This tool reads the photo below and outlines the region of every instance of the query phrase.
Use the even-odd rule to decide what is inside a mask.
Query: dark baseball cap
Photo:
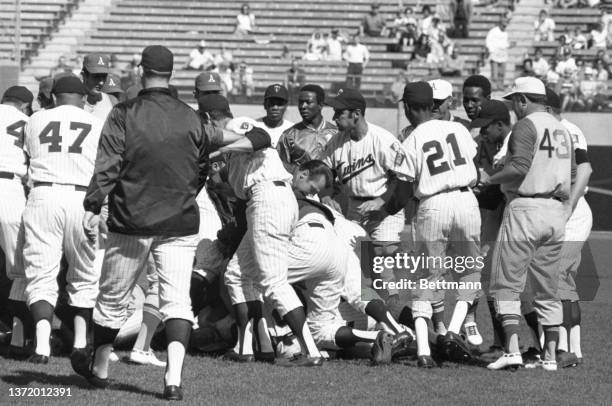
[[[222,91],[221,84],[221,79],[218,73],[212,72],[207,71],[200,74],[196,77],[195,82],[195,89],[202,92],[215,91]]]
[[[200,112],[221,111],[229,111],[230,109],[228,101],[225,97],[219,94],[207,94],[198,98],[198,105]]]
[[[547,105],[551,107],[556,109],[560,109],[561,107],[561,100],[558,94],[551,89],[547,87],[545,91],[546,91]]]
[[[470,124],[470,128],[478,128],[487,126],[493,122],[500,121],[507,123],[510,123],[510,113],[505,103],[498,100],[485,100],[482,104],[477,116]]]
[[[358,109],[365,112],[366,105],[366,101],[358,90],[350,88],[341,88],[338,92],[337,96],[326,101],[325,104],[331,107],[336,110],[354,110]]]
[[[265,92],[264,96],[264,100],[271,98],[276,98],[281,99],[287,102],[289,98],[288,91],[285,86],[278,84],[274,84],[269,86],[268,86]]]
[[[167,48],[160,45],[151,45],[153,46],[148,46],[143,50],[140,64],[144,70],[163,75],[170,75],[173,70],[173,53]]]
[[[53,94],[71,93],[84,95],[87,94],[87,90],[79,78],[73,75],[69,76],[65,76],[55,80],[52,91]]]
[[[102,88],[102,91],[106,93],[124,93],[124,90],[120,87],[121,81],[120,77],[117,75],[113,74],[109,74]]]
[[[12,86],[7,89],[3,94],[3,98],[13,98],[21,101],[27,103],[31,103],[33,100],[33,95],[26,87],[20,86]]]
[[[412,82],[406,84],[404,88],[403,97],[399,100],[409,104],[416,104],[425,105],[429,104],[433,105],[434,100],[433,97],[433,90],[431,86],[426,82],[422,81]]]
[[[92,74],[104,74],[109,72],[110,59],[108,55],[99,53],[95,53],[93,54],[89,54],[84,57],[83,64],[83,69]]]

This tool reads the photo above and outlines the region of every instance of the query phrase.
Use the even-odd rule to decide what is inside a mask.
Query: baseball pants
[[[100,291],[94,308],[93,319],[98,325],[119,330],[127,318],[131,293],[150,255],[152,256],[158,280],[159,300],[159,308],[163,321],[176,318],[192,321],[193,317],[189,292],[191,275],[198,235],[191,235],[179,237],[153,236],[138,236],[109,232],[100,281]]]
[[[443,281],[446,274],[450,274],[453,280],[459,282],[479,282],[481,269],[477,266],[461,266],[456,262],[455,268],[447,271],[443,265],[447,256],[453,257],[455,261],[460,257],[476,259],[480,253],[480,235],[481,223],[477,199],[471,191],[455,191],[440,193],[421,200],[418,207],[416,223],[416,253],[425,255],[428,260],[432,259],[427,268],[422,269],[422,278],[430,282]],[[430,302],[441,300],[445,294],[438,289],[426,289],[414,289],[413,295],[414,299],[412,305],[413,317],[420,317],[431,318],[433,310]],[[471,302],[476,299],[479,289],[459,289],[457,293],[457,300]],[[434,261],[439,258],[443,261]]]
[[[501,226],[493,252],[490,291],[490,295],[494,298],[498,314],[521,315],[521,303],[520,298],[526,287],[527,279],[533,292],[534,306],[541,324],[545,326],[562,324],[562,310],[558,295],[558,288],[561,270],[559,261],[563,245],[565,226],[563,204],[555,199],[537,198],[522,198],[518,197],[509,202],[505,209]]]
[[[232,304],[243,303],[250,301],[261,301],[263,296],[282,316],[302,305],[294,290],[287,281],[287,274],[289,255],[289,240],[298,216],[298,205],[290,186],[284,182],[268,181],[252,186],[246,211],[247,223],[247,231],[234,255],[229,263],[225,274],[225,278]]]
[[[5,254],[6,270],[7,278],[24,277],[23,270],[16,271],[15,267],[17,242],[23,213],[26,204],[26,200],[23,186],[20,179],[6,179],[0,178],[0,247]]]
[[[68,268],[66,276],[68,300],[68,305],[84,308],[93,308],[98,292],[99,275],[95,270],[93,264],[95,252],[93,243],[88,240],[83,231],[82,222],[84,211],[82,204],[86,191],[77,191],[73,185],[64,185],[54,184],[50,186],[36,186],[30,192],[23,215],[24,233],[25,241],[23,256],[27,285],[25,293],[28,305],[43,300],[55,307],[58,296],[57,277],[63,253],[68,263]]]
[[[199,241],[196,249],[194,269],[199,271],[199,273],[205,275],[209,280],[213,280],[220,276],[223,272],[226,261],[216,245],[218,231],[222,228],[222,223],[217,211],[206,189],[204,187],[195,199],[199,207],[200,219],[200,226],[198,234]]]

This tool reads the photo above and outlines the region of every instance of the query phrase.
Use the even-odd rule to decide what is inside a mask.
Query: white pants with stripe
[[[15,257],[21,255],[21,253],[16,254],[17,243],[19,234],[22,216],[26,202],[24,190],[20,179],[6,179],[0,178],[0,247],[5,254],[6,272],[9,279],[13,279],[17,277],[24,277],[23,269],[16,269],[16,264],[20,261]]]
[[[58,296],[57,276],[59,272],[61,259],[63,253],[68,263],[68,268],[66,278],[67,282],[68,304],[77,307],[92,308],[97,297],[99,275],[95,270],[93,264],[95,252],[93,243],[88,240],[82,228],[84,191],[76,191],[73,185],[55,185],[51,186],[36,186],[31,191],[23,215],[25,243],[23,254],[27,282],[26,293],[28,306],[43,299],[55,307]]]
[[[247,204],[247,231],[234,255],[228,265],[225,278],[232,304],[243,303],[249,301],[262,300],[262,295],[282,316],[302,305],[297,295],[287,280],[289,239],[298,216],[298,204],[289,185],[279,186],[272,182],[263,182],[251,187],[252,195]]]
[[[96,324],[115,329],[120,329],[127,317],[131,294],[140,274],[145,267],[150,254],[152,254],[159,285],[159,309],[164,321],[170,319],[177,318],[192,321],[193,317],[189,292],[191,274],[198,237],[194,235],[180,237],[146,236],[129,235],[109,232],[100,281],[100,291],[94,310],[93,317]]]
[[[199,240],[196,251],[194,269],[207,276],[211,281],[223,273],[225,264],[225,260],[216,245],[218,231],[222,228],[222,223],[216,208],[205,188],[203,188],[195,199],[199,207],[200,221],[200,226],[198,236]]]

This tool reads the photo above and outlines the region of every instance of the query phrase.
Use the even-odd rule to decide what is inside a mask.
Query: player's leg
[[[53,317],[53,310],[56,304],[58,296],[57,274],[59,270],[62,253],[62,243],[65,217],[61,203],[62,197],[54,194],[50,187],[34,187],[31,192],[23,216],[25,245],[23,253],[25,273],[27,280],[26,295],[29,308],[35,325],[36,349],[30,361],[46,363],[50,354],[50,344],[51,324]]]
[[[188,344],[193,322],[193,316],[189,294],[189,286],[197,242],[197,235],[183,237],[167,238],[155,238],[152,247],[152,252],[158,274],[160,311],[166,324],[166,333],[168,345],[168,359],[164,381],[166,388],[173,386],[181,387],[183,361]]]
[[[27,346],[28,341],[32,342],[34,335],[34,325],[32,316],[27,306],[25,290],[27,285],[27,280],[24,278],[15,278],[12,282],[12,284],[8,300],[9,311],[12,318],[12,328],[11,341],[9,347],[9,357],[19,359],[23,359],[30,355]]]

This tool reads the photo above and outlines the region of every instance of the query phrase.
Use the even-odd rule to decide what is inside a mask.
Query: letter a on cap
[[[105,65],[104,61],[102,57],[99,57],[98,64],[99,65],[105,66],[103,65]]]
[[[216,83],[213,75],[210,75],[209,78],[208,82],[211,83]]]
[[[275,85],[274,88],[275,92],[278,93],[280,89],[280,85]]]
[[[111,77],[109,80],[109,86],[114,86],[112,87],[116,86],[116,85]]]

